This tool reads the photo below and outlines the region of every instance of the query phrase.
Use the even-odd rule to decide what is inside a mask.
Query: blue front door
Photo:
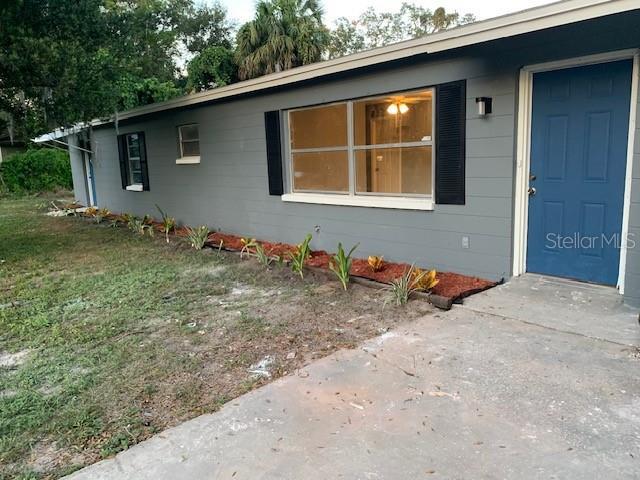
[[[527,258],[527,271],[610,285],[617,284],[620,252],[630,102],[632,61],[613,62],[534,74],[531,132],[531,156]]]

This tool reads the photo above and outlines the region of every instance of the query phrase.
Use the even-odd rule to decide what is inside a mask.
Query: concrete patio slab
[[[232,401],[217,413],[200,417],[169,430],[116,456],[69,476],[72,480],[121,479],[151,480],[178,479],[399,479],[430,478],[535,479],[638,478],[640,463],[640,359],[635,348],[541,327],[495,314],[455,306],[453,311],[431,315],[377,338],[355,350],[338,352],[299,371]]]
[[[623,304],[623,298],[615,288],[534,274],[525,274],[480,295],[473,296],[465,300],[464,307],[475,310],[495,314],[562,331],[569,332],[628,345],[640,346],[639,310]]]

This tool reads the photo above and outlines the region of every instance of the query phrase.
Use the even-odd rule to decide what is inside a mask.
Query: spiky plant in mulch
[[[339,243],[337,253],[332,258],[329,264],[329,268],[335,273],[342,285],[344,290],[346,291],[350,278],[350,271],[352,263],[352,255],[358,246],[358,244],[352,247],[350,251],[346,255],[341,243]]]
[[[209,228],[205,224],[194,229],[186,226],[187,238],[190,244],[193,248],[197,250],[201,250],[204,246],[208,238],[209,232]]]
[[[311,255],[310,244],[312,238],[312,234],[307,234],[303,242],[298,245],[294,251],[288,253],[291,263],[291,267],[292,271],[299,274],[302,279],[304,276],[304,265],[306,261]]]

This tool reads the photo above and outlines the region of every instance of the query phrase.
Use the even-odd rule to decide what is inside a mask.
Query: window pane
[[[189,142],[183,142],[182,145],[182,154],[184,157],[191,156],[200,156],[199,143],[198,141],[191,141]]]
[[[130,158],[133,157],[140,158],[140,151],[139,138],[138,134],[131,134],[127,136],[128,155]]]
[[[368,192],[400,194],[420,194],[427,195],[432,193],[432,146],[414,147],[356,150],[356,191],[362,193]]]
[[[199,138],[198,125],[186,125],[180,127],[181,140],[185,141],[192,140],[198,140]]]
[[[368,145],[428,141],[432,140],[432,103],[433,97],[431,91],[425,91],[354,102],[354,136],[356,145]]]
[[[141,164],[139,159],[130,159],[129,166],[130,164],[130,184],[142,184]]]
[[[293,178],[294,190],[335,191],[348,191],[349,187],[349,180],[348,155],[346,151],[337,151],[332,152],[295,153],[292,155],[293,161]]]
[[[292,149],[320,148],[325,147],[347,146],[347,109],[346,104],[339,104],[290,112],[290,130]]]

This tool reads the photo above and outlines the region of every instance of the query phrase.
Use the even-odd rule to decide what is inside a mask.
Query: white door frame
[[[530,164],[532,97],[534,73],[609,62],[626,59],[633,59],[630,113],[625,184],[620,260],[617,287],[622,295],[624,288],[627,254],[627,237],[629,229],[629,215],[631,196],[634,137],[636,125],[640,63],[640,49],[629,49],[526,66],[520,70],[519,81],[517,123],[515,202],[514,211],[513,276],[518,276],[526,272],[528,213],[528,196]]]
[[[87,191],[88,199],[89,206],[95,206],[95,200],[94,196],[92,180],[91,175],[91,167],[90,162],[91,164],[90,154],[82,151],[82,155],[84,164],[83,166],[85,171],[85,183]]]

